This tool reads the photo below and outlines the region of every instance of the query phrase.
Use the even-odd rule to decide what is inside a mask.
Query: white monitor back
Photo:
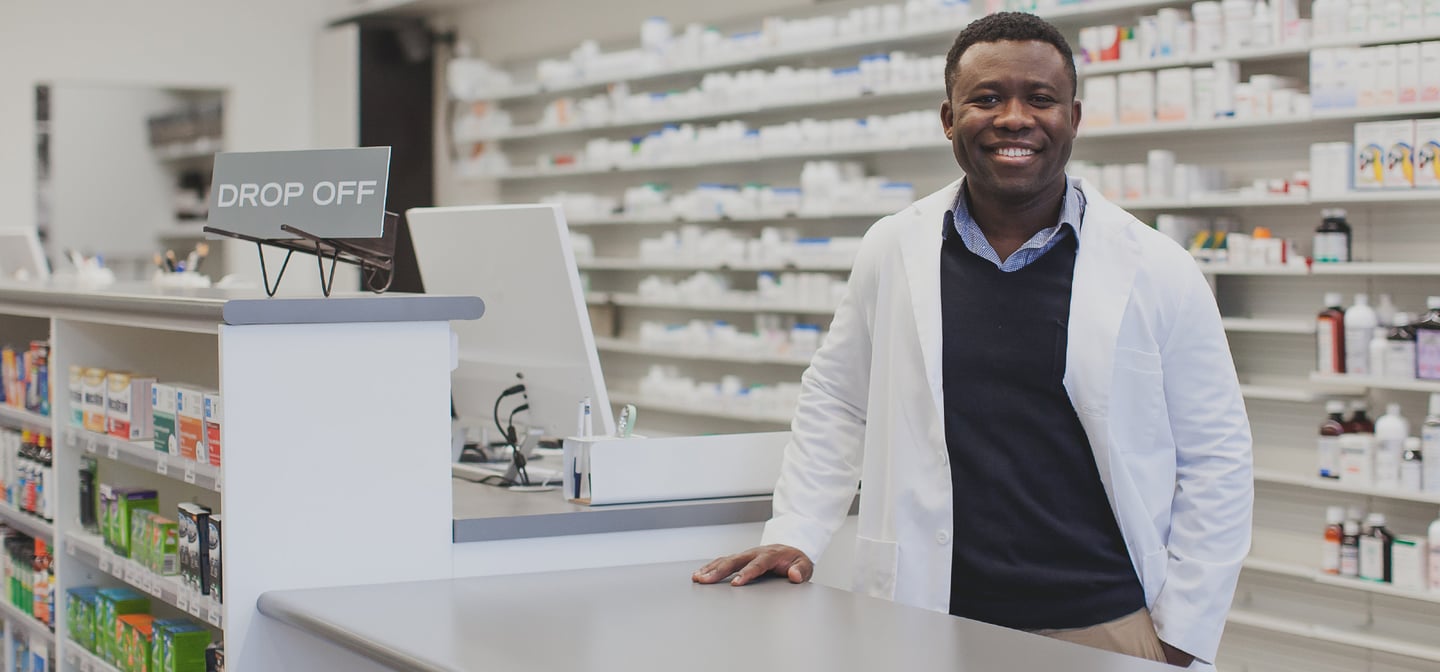
[[[459,366],[452,376],[456,414],[464,421],[491,423],[493,405],[501,392],[517,383],[516,373],[523,373],[530,417],[516,416],[517,424],[544,429],[548,436],[575,436],[578,404],[588,396],[592,401],[595,434],[613,435],[614,422],[601,371],[587,307],[566,224],[559,205],[504,205],[424,208],[407,210],[407,219],[426,293],[479,296],[485,303],[484,319],[451,323],[459,338]],[[514,396],[503,405],[501,420],[519,401]]]
[[[37,281],[48,279],[49,269],[39,242],[36,226],[0,226],[0,279]]]

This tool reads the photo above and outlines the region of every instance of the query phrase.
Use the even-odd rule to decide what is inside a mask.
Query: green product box
[[[96,652],[96,613],[99,591],[96,587],[79,587],[67,591],[66,608],[67,627],[73,640],[92,653]]]
[[[211,633],[203,626],[185,619],[168,619],[155,622],[151,659],[152,663],[151,672],[205,672],[206,664],[206,651],[211,643]]]
[[[100,533],[107,547],[112,547],[114,538],[114,517],[117,503],[115,490],[110,484],[101,483],[98,489],[98,497],[99,503],[98,510]]]
[[[116,493],[115,531],[117,536],[111,549],[123,557],[130,557],[132,524],[135,514],[140,511],[158,512],[159,503],[157,491],[145,489],[116,488],[112,490]]]
[[[178,438],[176,423],[176,391],[173,385],[157,383],[151,386],[152,402],[153,446],[157,451],[172,454],[179,454]]]
[[[131,545],[130,543],[131,558],[141,565],[148,568],[150,564],[151,537],[150,532],[151,521],[159,514],[155,512],[143,510],[133,512],[131,518],[130,533]]]
[[[179,574],[178,559],[178,522],[157,515],[150,519],[151,526],[147,553],[150,561],[147,566],[156,573],[163,576],[170,576]]]
[[[153,617],[147,614],[132,614],[119,617],[120,658],[117,665],[124,672],[148,672],[151,668],[151,654],[153,634]]]
[[[120,646],[118,629],[120,616],[135,614],[147,614],[150,610],[150,600],[133,589],[127,588],[101,589],[97,595],[96,622],[96,654],[112,664],[118,663],[120,659]]]

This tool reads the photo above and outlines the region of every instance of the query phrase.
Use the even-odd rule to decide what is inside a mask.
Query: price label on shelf
[[[213,627],[221,627],[221,608],[217,605],[212,605],[207,611],[207,620]]]
[[[107,457],[112,460],[118,460],[118,446],[112,442],[108,447],[107,453]]]
[[[194,467],[191,465],[187,464],[184,469],[183,478],[184,482],[188,484],[196,484],[196,473]]]
[[[94,669],[90,660],[82,657],[78,666],[81,672],[93,672]]]
[[[85,451],[91,454],[95,454],[98,450],[98,442],[93,438],[87,438],[85,445]]]
[[[188,612],[190,601],[188,590],[182,588],[177,591],[175,606],[180,610]]]
[[[162,456],[158,458],[156,465],[156,473],[163,476],[168,476],[168,460]]]
[[[193,617],[197,618],[202,618],[202,606],[198,597],[193,597],[189,604],[188,613]]]
[[[67,554],[71,557],[76,557],[76,549],[74,543],[66,543],[66,550]]]
[[[215,477],[214,489],[217,493],[222,491],[223,479],[217,470]]]
[[[78,438],[75,432],[71,431],[66,433],[67,445],[72,448],[76,447],[78,444]]]
[[[108,555],[102,552],[99,556],[97,561],[98,567],[102,572],[109,573],[111,572],[111,562]]]

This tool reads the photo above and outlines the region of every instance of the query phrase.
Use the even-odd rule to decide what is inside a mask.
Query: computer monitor
[[[49,271],[39,240],[36,227],[32,226],[0,226],[0,280],[38,281],[48,279]]]
[[[456,414],[466,424],[490,423],[495,400],[522,375],[530,417],[517,416],[516,424],[542,428],[548,436],[573,436],[577,431],[577,409],[584,398],[591,398],[593,432],[606,435],[614,434],[614,422],[567,226],[560,207],[545,204],[416,208],[406,212],[422,281],[427,293],[480,296],[486,303],[485,319],[451,323],[459,338],[459,366],[452,376],[452,393]]]

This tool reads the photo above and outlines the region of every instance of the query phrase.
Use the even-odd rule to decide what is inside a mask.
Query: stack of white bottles
[[[1326,409],[1328,416],[1320,427],[1318,443],[1318,473],[1324,479],[1334,479],[1351,486],[1390,492],[1425,492],[1440,493],[1440,394],[1432,394],[1430,400],[1429,413],[1422,424],[1420,437],[1410,436],[1410,426],[1397,403],[1389,403],[1385,414],[1373,425],[1366,414],[1366,404],[1362,401],[1350,402],[1352,414],[1348,420],[1344,418],[1345,402],[1329,401]],[[1433,459],[1425,460],[1427,454]]]
[[[1341,294],[1332,292],[1325,295],[1325,308],[1317,317],[1318,371],[1323,374],[1342,374],[1411,380],[1415,379],[1440,381],[1440,296],[1427,297],[1427,311],[1418,317],[1408,312],[1397,312],[1388,294],[1382,294],[1378,306],[1371,308],[1367,294],[1356,294],[1353,305],[1347,309],[1343,307]]]
[[[1385,514],[1376,512],[1363,517],[1358,507],[1330,506],[1327,510],[1321,564],[1323,573],[1379,583],[1387,583],[1404,590],[1440,592],[1440,517],[1429,524],[1427,537],[1394,534],[1388,529]]]

